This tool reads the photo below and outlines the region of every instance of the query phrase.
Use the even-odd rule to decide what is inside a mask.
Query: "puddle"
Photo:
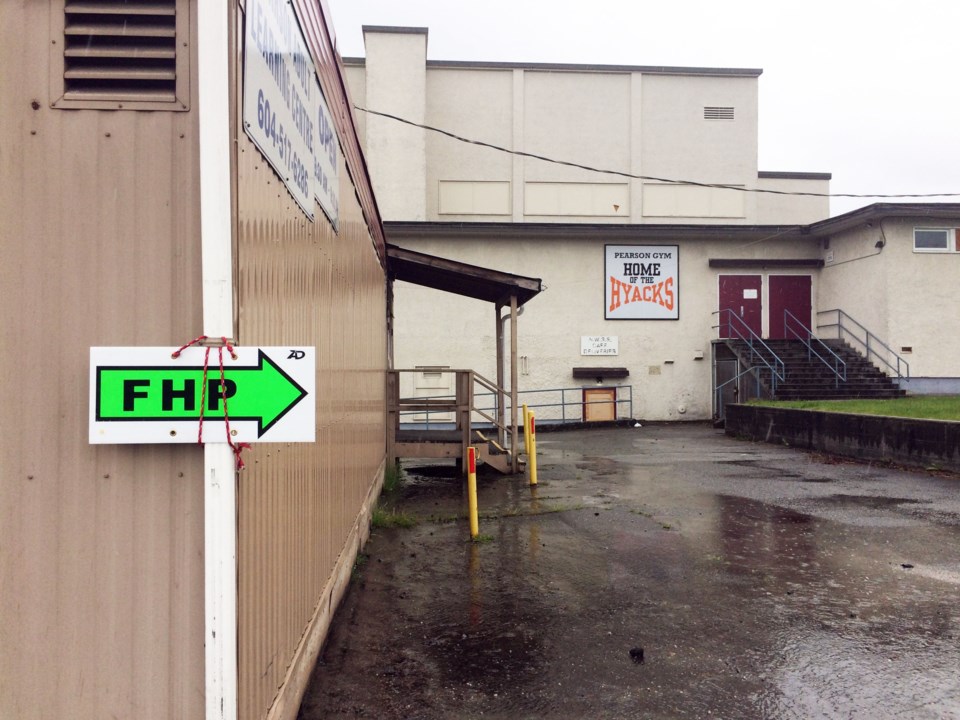
[[[759,703],[766,717],[849,717],[935,719],[960,717],[960,682],[955,671],[960,664],[960,655],[955,644],[939,641],[919,642],[910,637],[894,642],[884,642],[859,634],[812,632],[784,638],[780,659],[770,675],[770,688],[764,692]]]
[[[934,512],[950,512],[951,500],[932,504],[898,481],[896,498],[862,494],[862,478],[848,466],[810,463],[805,455],[783,449],[744,458],[739,443],[702,427],[644,428],[640,444],[633,429],[552,434],[541,461],[541,485],[531,490],[523,477],[489,476],[480,481],[481,543],[469,543],[463,483],[456,468],[431,465],[406,468],[410,480],[394,494],[398,508],[421,519],[416,528],[375,530],[326,644],[300,713],[300,720],[327,718],[646,718],[794,718],[799,717],[960,718],[960,612],[955,599],[960,576],[960,530],[931,521]],[[869,478],[871,492],[891,477]],[[630,656],[639,647],[645,652],[642,665]]]
[[[821,503],[831,503],[847,505],[851,504],[872,509],[881,509],[894,508],[904,505],[913,505],[921,503],[922,501],[910,498],[864,495],[857,495],[835,494],[817,499]]]
[[[496,560],[491,562],[492,548],[469,544],[466,548],[466,578],[458,593],[436,596],[426,607],[420,619],[426,651],[440,672],[444,683],[451,683],[486,693],[500,692],[523,684],[540,672],[544,662],[544,635],[551,625],[540,595],[522,582],[509,583],[509,592],[504,592],[504,570]]]
[[[583,457],[583,461],[576,464],[577,471],[589,471],[593,477],[603,477],[622,474],[624,471],[623,466],[608,457]]]

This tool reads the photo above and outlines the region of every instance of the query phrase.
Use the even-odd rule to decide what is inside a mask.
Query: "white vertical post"
[[[236,557],[236,478],[233,453],[226,443],[210,443],[205,446],[205,492],[204,496],[205,560],[205,638],[206,720],[234,720],[237,716],[237,584]]]
[[[206,0],[197,4],[198,22],[198,90],[202,272],[203,333],[212,337],[233,337],[233,284],[230,117],[229,94],[230,85],[228,0]],[[235,720],[237,716],[237,591],[236,545],[237,523],[235,458],[227,443],[209,443],[204,447],[205,617],[205,683],[207,720]]]

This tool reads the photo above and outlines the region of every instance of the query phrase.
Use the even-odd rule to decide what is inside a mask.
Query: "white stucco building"
[[[830,220],[828,197],[789,193],[829,193],[829,173],[758,170],[758,69],[447,62],[428,60],[425,28],[365,27],[366,59],[344,59],[364,149],[390,244],[542,280],[546,291],[527,306],[520,322],[520,391],[567,387],[587,398],[616,397],[619,414],[654,420],[710,418],[713,403],[711,345],[718,336],[718,310],[734,311],[764,338],[785,337],[784,309],[817,331],[817,324],[832,325],[828,310],[842,309],[872,332],[911,365],[912,388],[941,388],[952,375],[956,341],[935,336],[937,327],[957,323],[947,301],[960,278],[957,204],[877,205]],[[491,378],[497,330],[486,309],[471,300],[396,282],[395,292],[395,367],[473,368]],[[930,312],[942,303],[946,316]],[[546,394],[527,402],[548,402]]]

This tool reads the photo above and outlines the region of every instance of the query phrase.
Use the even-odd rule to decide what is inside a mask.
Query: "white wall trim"
[[[202,271],[203,333],[212,337],[233,337],[233,284],[230,117],[229,12],[228,0],[205,0],[197,4],[198,24],[198,95]],[[236,492],[236,473],[233,453],[227,443],[205,444],[204,495],[205,568],[205,694],[207,720],[236,720],[238,705],[237,641]]]

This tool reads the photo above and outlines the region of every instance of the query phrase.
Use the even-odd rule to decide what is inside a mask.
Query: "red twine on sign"
[[[227,441],[231,448],[235,456],[237,471],[242,470],[245,466],[241,457],[242,450],[251,447],[248,443],[241,442],[235,444],[232,439],[229,423],[226,388],[224,371],[223,356],[223,346],[218,347],[220,372],[220,382],[221,396],[224,408],[224,418]],[[233,348],[228,342],[226,338],[222,336],[222,341],[230,352],[232,358],[236,360],[238,357]]]
[[[175,359],[179,358],[182,351],[209,338],[205,335],[201,335],[181,347],[173,352],[171,356],[174,360]]]
[[[234,454],[237,472],[245,468],[245,464],[241,457],[242,450],[252,447],[249,443],[244,442],[234,443],[231,432],[229,422],[223,353],[224,345],[229,352],[232,359],[237,361],[238,355],[225,336],[221,337],[222,344],[218,347],[221,399],[223,403],[225,428],[227,442]],[[198,426],[198,444],[203,444],[203,424],[205,415],[209,365],[209,358],[211,347],[206,346],[204,356],[201,395],[201,402]],[[182,351],[207,339],[207,335],[201,335],[172,353],[172,358],[176,359],[180,357]]]

